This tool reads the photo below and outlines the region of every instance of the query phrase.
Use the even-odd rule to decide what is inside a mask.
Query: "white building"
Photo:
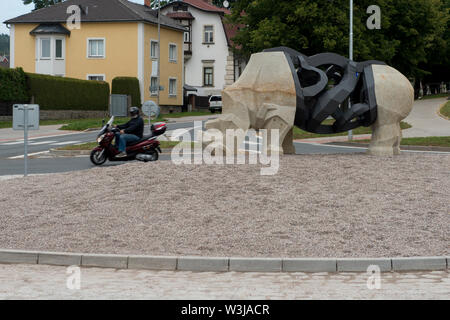
[[[245,61],[234,56],[232,49],[232,39],[237,29],[224,23],[224,16],[231,13],[229,10],[217,7],[213,5],[211,0],[178,0],[170,3],[162,7],[161,13],[175,20],[180,24],[187,26],[189,31],[185,32],[184,44],[185,68],[185,84],[190,87],[195,87],[197,96],[207,96],[216,94],[220,94],[225,87],[235,82],[242,72],[245,66]],[[192,94],[192,91],[188,91],[187,94]]]

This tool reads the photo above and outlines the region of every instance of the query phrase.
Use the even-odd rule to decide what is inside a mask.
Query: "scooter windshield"
[[[103,126],[99,133],[99,135],[101,135],[105,133],[107,129],[107,128],[111,127],[114,121],[114,116],[112,116],[108,122]]]

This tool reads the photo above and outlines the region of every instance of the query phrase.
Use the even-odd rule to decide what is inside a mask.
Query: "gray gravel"
[[[278,174],[274,176],[261,176],[259,167],[254,165],[202,166],[188,165],[176,166],[170,162],[132,163],[121,166],[47,176],[39,176],[0,182],[0,248],[95,253],[269,257],[383,257],[450,255],[450,157],[445,155],[407,154],[392,158],[379,158],[360,154],[337,155],[283,156]]]

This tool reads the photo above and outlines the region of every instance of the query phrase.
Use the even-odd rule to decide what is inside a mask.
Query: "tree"
[[[348,56],[349,28],[349,0],[240,0],[234,4],[230,21],[236,24],[246,26],[241,28],[233,42],[241,46],[241,53],[246,56],[270,47],[288,46],[308,55],[329,51]],[[377,2],[381,9],[381,30],[369,30],[365,24],[369,16],[365,11],[374,2],[370,0],[360,0],[354,3],[354,59],[359,61],[374,59],[385,61],[409,76],[422,76],[428,72],[422,69],[429,59],[434,44],[440,43],[440,54],[445,55],[443,49],[448,41],[444,39],[449,16],[448,10],[444,10],[444,1],[448,3],[449,0],[379,0]]]
[[[9,55],[10,45],[10,36],[6,34],[0,34],[0,55]]]
[[[33,3],[35,7],[34,10],[35,10],[50,6],[64,1],[65,0],[22,0],[25,5],[27,5]]]

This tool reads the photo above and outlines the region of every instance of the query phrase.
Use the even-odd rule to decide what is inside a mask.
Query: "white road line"
[[[72,144],[78,144],[82,142],[80,141],[65,141],[67,142],[52,143],[52,145],[58,146]]]
[[[44,135],[43,136],[29,137],[29,139],[27,140],[43,139],[58,137],[61,137],[70,135],[83,134],[88,134],[92,132],[88,132],[78,131],[76,132],[66,133],[62,134]],[[24,140],[22,139],[11,139],[10,141],[14,141],[19,142],[19,141],[23,143]],[[8,141],[4,141],[7,142],[9,142]]]
[[[0,143],[0,146],[6,145],[5,146],[11,145],[15,145],[22,144],[24,143],[23,139],[22,141],[11,142],[5,143]]]
[[[34,146],[36,145],[51,144],[56,142],[58,141],[43,141],[39,142],[30,142],[30,145]]]
[[[42,151],[44,152],[40,152],[32,153],[28,154],[29,157],[32,156],[43,154],[49,153],[49,151]],[[20,159],[24,158],[24,155],[20,155],[20,156],[9,157],[8,159],[14,160],[15,159]]]

